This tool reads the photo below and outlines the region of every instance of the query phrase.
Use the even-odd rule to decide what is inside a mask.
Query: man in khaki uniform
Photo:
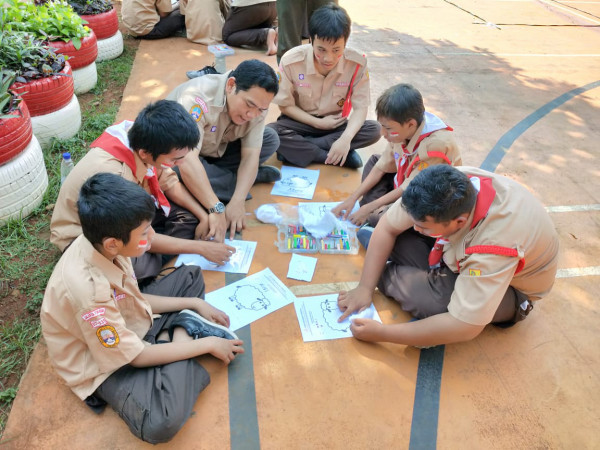
[[[375,286],[400,303],[403,309],[421,320],[404,324],[382,325],[372,320],[354,319],[351,329],[355,337],[362,340],[392,342],[418,346],[429,346],[469,340],[475,337],[490,323],[509,326],[525,318],[535,302],[548,294],[554,282],[558,257],[558,236],[546,211],[527,189],[512,180],[477,168],[437,165],[424,170],[410,183],[401,199],[390,208],[377,225],[370,241],[359,286],[352,291],[339,293],[338,303],[343,318],[369,305]]]
[[[185,17],[181,14],[178,5],[174,9],[171,0],[123,0],[121,12],[123,23],[130,34],[136,37],[146,39],[159,39],[168,37],[181,32],[185,29]]]
[[[156,199],[157,211],[153,224],[158,233],[152,251],[134,260],[137,278],[141,283],[157,275],[168,258],[160,255],[177,255],[183,253],[197,253],[211,261],[223,265],[236,249],[223,243],[209,241],[215,234],[215,225],[220,219],[210,217],[202,207],[180,182],[171,167],[177,165],[198,142],[199,134],[193,121],[182,107],[175,102],[163,100],[147,106],[140,112],[135,122],[125,121],[110,127],[92,144],[89,152],[78,162],[61,187],[51,219],[51,240],[62,252],[82,232],[76,205],[81,185],[91,176],[100,172],[114,173],[141,186]]]
[[[119,415],[137,437],[151,443],[166,442],[181,428],[191,413],[199,393],[207,386],[210,380],[208,373],[194,358],[200,355],[210,353],[228,364],[242,349],[242,342],[226,328],[229,324],[229,316],[202,300],[204,287],[201,271],[198,266],[182,266],[167,276],[139,290],[130,260],[143,254],[152,243],[154,232],[150,224],[155,212],[154,201],[143,189],[117,175],[99,172],[83,184],[77,205],[83,232],[67,249],[56,266],[46,288],[40,316],[42,328],[50,359],[58,374],[77,396],[99,414],[108,403]],[[153,319],[155,312],[161,316]]]
[[[365,223],[374,228],[383,213],[400,197],[410,182],[419,172],[432,165],[441,164],[461,165],[462,161],[460,153],[452,135],[452,128],[448,127],[440,118],[425,110],[423,99],[419,91],[409,84],[398,84],[387,89],[377,100],[376,109],[378,120],[382,127],[382,135],[389,143],[382,154],[372,155],[363,170],[361,185],[344,201],[332,209],[332,213],[347,219],[359,227]],[[360,200],[361,207],[358,211],[351,213],[355,203]]]
[[[168,95],[167,99],[177,101],[187,110],[196,123],[201,135],[200,143],[179,166],[179,172],[184,183],[191,193],[203,203],[203,196],[211,195],[226,203],[225,217],[232,239],[236,230],[240,231],[245,225],[245,200],[250,197],[249,192],[254,182],[270,182],[279,180],[282,174],[274,167],[262,165],[277,149],[279,140],[275,132],[263,125],[268,108],[278,89],[276,73],[266,64],[257,60],[249,60],[241,63],[235,70],[222,74],[208,75],[193,79],[179,86]],[[218,207],[223,208],[222,202]]]
[[[370,87],[366,56],[345,47],[350,33],[351,21],[344,8],[329,3],[315,11],[309,21],[309,28],[312,44],[302,45],[290,50],[282,57],[279,69],[281,83],[279,92],[274,101],[280,108],[282,114],[275,123],[268,124],[278,133],[281,143],[278,151],[278,159],[304,168],[312,162],[339,165],[352,168],[362,167],[362,161],[355,149],[370,145],[380,139],[380,127],[376,121],[365,121],[370,100]]]

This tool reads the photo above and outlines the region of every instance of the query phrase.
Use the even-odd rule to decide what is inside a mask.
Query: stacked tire
[[[38,141],[32,132],[32,125],[29,112],[25,102],[20,102],[19,110],[14,112],[13,117],[0,120],[0,226],[12,219],[19,219],[27,216],[41,204],[48,185],[48,179],[42,150]]]
[[[116,11],[114,8],[107,12],[93,15],[80,15],[87,22],[87,26],[95,32],[97,38],[98,54],[95,62],[115,59],[121,55],[123,51],[123,37],[118,28],[119,24]]]
[[[51,41],[50,46],[54,48],[56,53],[65,55],[73,71],[74,89],[75,94],[82,94],[91,90],[97,84],[97,70],[95,62],[98,54],[97,38],[93,30],[90,30],[90,35],[82,39],[80,48],[76,49],[71,41],[67,42],[61,41]]]
[[[27,83],[15,83],[11,86],[11,90],[22,97],[29,110],[33,132],[42,148],[48,147],[53,138],[67,139],[72,137],[78,132],[81,125],[81,112],[78,100],[74,93],[74,82],[70,65],[67,61],[60,74],[31,81]]]

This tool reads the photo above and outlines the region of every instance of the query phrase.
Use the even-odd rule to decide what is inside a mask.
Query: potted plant
[[[73,73],[75,93],[85,93],[94,87],[97,81],[97,72],[95,64],[98,50],[96,37],[92,30],[85,26],[82,20],[66,1],[60,0],[49,1],[37,0],[35,4],[17,0],[4,0],[5,5],[9,6],[4,22],[4,30],[9,31],[23,31],[32,33],[39,39],[50,41],[49,45],[55,49],[57,53],[65,55],[69,60]]]
[[[110,0],[68,0],[68,2],[74,10],[87,24],[94,32],[97,38],[98,54],[96,62],[113,59],[121,55],[123,51],[123,38],[119,28],[117,13]]]
[[[8,220],[26,216],[32,212],[42,202],[44,193],[48,184],[48,180],[42,151],[38,142],[32,132],[32,124],[26,104],[18,95],[11,91],[10,87],[14,82],[16,75],[13,71],[1,70],[0,75],[0,224],[4,224]]]
[[[4,69],[12,71],[16,73],[15,81],[10,88],[12,92],[21,96],[26,104],[30,114],[34,133],[42,146],[48,145],[53,137],[68,138],[76,134],[81,124],[81,114],[77,98],[74,94],[72,72],[69,64],[63,55],[58,55],[44,42],[37,39],[31,34],[23,32],[2,32],[0,36],[0,58]]]

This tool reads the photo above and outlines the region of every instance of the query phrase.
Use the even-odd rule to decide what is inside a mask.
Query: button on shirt
[[[119,256],[112,262],[98,252],[84,236],[79,236],[65,252],[56,266],[47,286],[41,310],[42,331],[47,345],[50,358],[59,375],[80,399],[84,399],[93,393],[100,384],[119,368],[129,363],[140,354],[148,343],[144,342],[143,338],[152,325],[151,307],[139,291],[130,260]]]
[[[151,166],[144,164],[134,151],[134,156],[136,164],[136,174],[132,173],[127,164],[121,162],[113,156],[100,148],[92,148],[75,166],[61,187],[51,220],[51,242],[56,245],[62,251],[78,236],[82,233],[76,205],[81,187],[88,178],[97,173],[106,172],[118,175],[127,180],[137,183],[147,192],[151,194],[148,180],[144,178]],[[171,168],[165,168],[160,172],[159,179],[160,188],[165,192],[179,182],[177,175]]]
[[[314,57],[312,45],[306,44],[294,48],[285,53],[281,59],[279,70],[280,84],[278,93],[272,102],[282,107],[296,106],[309,114],[319,117],[338,114],[342,111],[344,101],[347,96],[351,80],[355,71],[357,64],[361,66],[357,72],[351,97],[353,109],[367,109],[370,101],[370,85],[366,57],[352,49],[346,48],[337,65],[325,77],[316,70],[314,63]]]
[[[262,112],[259,116],[240,125],[233,123],[229,117],[226,100],[226,84],[231,72],[224,74],[216,74],[195,78],[177,87],[167,96],[167,100],[174,100],[181,104],[192,116],[197,123],[201,136],[199,147],[194,150],[194,154],[206,157],[221,158],[225,152],[228,143],[240,139],[243,148],[261,149],[262,145],[265,122],[267,111]]]
[[[462,166],[456,168],[469,176],[491,178],[496,195],[486,217],[472,229],[473,211],[469,216],[467,224],[460,230],[448,238],[449,242],[444,247],[443,261],[453,272],[459,273],[448,308],[450,314],[461,321],[475,325],[485,325],[490,323],[507,289],[511,286],[523,293],[532,301],[539,300],[549,292],[554,282],[558,259],[558,237],[551,219],[540,202],[522,185],[505,177],[472,167]],[[386,213],[387,220],[396,230],[405,230],[413,226],[413,222],[398,200]],[[483,245],[507,247],[518,251],[519,258],[481,253],[466,255],[465,249],[477,245]],[[515,275],[515,271],[521,257],[525,260],[524,270]]]

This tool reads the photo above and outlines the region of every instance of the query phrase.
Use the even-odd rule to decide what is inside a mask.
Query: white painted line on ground
[[[386,52],[385,55],[402,56],[415,56],[422,57],[423,55],[444,56],[480,56],[511,57],[555,57],[578,58],[596,58],[600,57],[600,54],[539,54],[517,53],[504,53],[482,52],[478,52],[474,51],[470,52],[438,52],[427,50],[428,51],[408,52]],[[377,56],[377,52],[375,52],[375,56]]]
[[[600,204],[589,204],[587,205],[580,205],[558,206],[550,206],[545,208],[547,212],[552,213],[570,212],[593,211],[600,211]]]
[[[576,12],[572,9],[560,6],[560,5],[554,2],[550,2],[545,0],[537,0],[548,5],[549,6],[557,8],[576,16],[594,23],[596,24],[600,24],[600,21],[596,20],[584,15],[580,14]]]
[[[600,275],[600,266],[592,266],[590,267],[575,268],[565,269],[560,269],[557,271],[556,278],[566,278],[582,276],[596,276]]]

